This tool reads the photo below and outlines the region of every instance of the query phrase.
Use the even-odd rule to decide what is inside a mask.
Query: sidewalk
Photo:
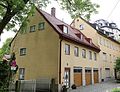
[[[109,81],[107,82],[98,83],[96,84],[87,86],[83,87],[83,86],[76,89],[75,90],[69,89],[68,92],[112,92],[110,91],[114,88],[120,88],[120,83],[116,83],[115,81]]]

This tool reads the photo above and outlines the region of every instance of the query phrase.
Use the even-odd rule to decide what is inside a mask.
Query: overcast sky
[[[120,0],[90,0],[94,3],[96,3],[100,5],[100,8],[98,9],[99,13],[95,15],[92,15],[91,17],[91,21],[94,22],[95,20],[102,19],[108,20],[109,22],[113,22],[117,23],[117,24],[120,29],[120,12],[119,10],[120,6],[119,8],[120,4]],[[67,12],[68,11],[64,11],[60,9],[60,7],[55,0],[49,0],[51,1],[51,5],[50,3],[46,9],[44,9],[44,10],[49,13],[51,12],[51,7],[55,7],[56,9],[56,17],[65,22],[69,24],[73,21],[72,20],[70,16]],[[10,37],[14,37],[15,34],[12,32],[3,32],[5,33],[1,35],[0,47],[1,47],[3,43],[6,39]],[[113,9],[113,13],[112,11]]]

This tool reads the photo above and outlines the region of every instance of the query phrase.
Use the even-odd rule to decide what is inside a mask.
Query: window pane
[[[89,51],[89,59],[92,60],[92,53],[93,52]]]
[[[20,51],[20,56],[25,55],[26,55],[26,48],[21,48]]]
[[[75,47],[74,50],[74,54],[75,56],[79,56],[79,51],[78,47]]]
[[[44,30],[45,26],[45,22],[42,22],[38,24],[38,29],[40,30]]]
[[[107,59],[107,54],[103,52],[103,60],[106,61]]]
[[[30,27],[30,32],[34,32],[35,30],[35,25],[31,26]]]
[[[25,68],[19,68],[19,78],[20,80],[24,80],[25,72]]]
[[[84,49],[82,49],[82,57],[85,58],[86,58],[86,50]]]
[[[94,54],[94,60],[96,61],[97,60],[97,56],[95,52]]]
[[[65,25],[63,28],[63,32],[66,33],[68,33],[68,29]]]
[[[66,44],[65,45],[65,53],[66,55],[70,55],[70,45]]]

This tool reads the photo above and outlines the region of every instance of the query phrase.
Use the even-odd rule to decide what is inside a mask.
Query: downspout
[[[63,40],[60,36],[60,50],[59,63],[59,84],[61,84],[61,52],[62,48],[61,50],[62,44],[62,40]]]

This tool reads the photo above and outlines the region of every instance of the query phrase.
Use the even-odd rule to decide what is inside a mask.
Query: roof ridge
[[[36,6],[37,9],[43,12],[44,12],[54,18],[60,21],[69,26],[71,26],[69,24],[65,22],[54,16],[53,16],[49,13],[41,9],[38,9]]]

